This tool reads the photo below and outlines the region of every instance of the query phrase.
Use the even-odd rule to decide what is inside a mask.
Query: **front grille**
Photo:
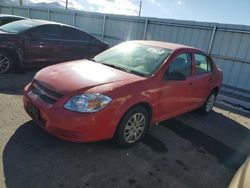
[[[52,127],[51,130],[51,131],[57,135],[68,138],[77,139],[79,139],[81,136],[82,135],[78,132],[66,130],[56,127]]]
[[[32,118],[34,121],[35,122],[41,126],[44,127],[46,127],[47,122],[44,118],[40,117],[39,119],[34,119],[32,115],[33,114],[29,114]]]
[[[41,126],[45,127],[47,122],[46,120],[40,117],[39,120],[39,122],[38,122]]]
[[[54,91],[51,90],[45,87],[37,81],[35,80],[32,85],[32,90],[34,94],[38,95],[41,99],[47,103],[52,104],[53,104],[58,101],[62,96],[63,98],[63,95]]]
[[[29,111],[27,107],[27,105],[25,105],[25,109],[27,113],[31,116],[34,121],[43,127],[46,127],[47,122],[48,121],[40,116],[38,119],[36,119],[34,117]]]

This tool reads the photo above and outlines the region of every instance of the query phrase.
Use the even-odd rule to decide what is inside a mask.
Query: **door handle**
[[[210,78],[209,77],[209,81],[212,81],[214,79]]]
[[[189,82],[189,85],[192,85],[192,82]]]

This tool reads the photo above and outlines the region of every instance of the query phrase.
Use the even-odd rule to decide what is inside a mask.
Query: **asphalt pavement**
[[[22,89],[32,78],[37,70],[23,70],[15,73],[0,75],[0,147],[1,151],[0,176],[0,187],[16,188],[63,187],[77,188],[86,187],[111,188],[115,187],[155,188],[159,187],[170,188],[226,188],[234,174],[250,153],[250,124],[249,115],[221,107],[217,107],[206,117],[193,112],[162,122],[157,126],[153,127],[150,134],[146,136],[144,140],[133,148],[125,149],[117,148],[112,141],[105,141],[90,143],[72,143],[61,140],[50,135],[36,125],[24,111],[22,104]]]

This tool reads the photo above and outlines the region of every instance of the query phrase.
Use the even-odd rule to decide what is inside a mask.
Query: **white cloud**
[[[179,5],[182,5],[182,1],[177,1],[178,6]]]
[[[133,3],[129,0],[87,0],[88,4],[93,7],[95,7],[97,12],[108,13],[115,14],[132,15],[138,15],[139,8],[138,5],[137,5]]]
[[[66,0],[56,0],[58,1],[52,0],[25,0],[28,1],[31,3],[49,3],[56,2],[60,4],[62,6],[66,6]],[[80,10],[84,10],[84,8],[81,4],[81,3],[76,0],[68,0],[68,7],[70,8],[74,8]]]
[[[155,0],[150,0],[150,2],[157,6],[160,6],[160,3]]]
[[[89,7],[90,11],[95,11],[97,9],[95,7],[91,6]]]
[[[80,10],[84,10],[84,6],[83,8],[82,4],[75,0],[70,0],[69,3],[69,7],[70,7]],[[65,1],[66,0],[64,0],[64,1]]]
[[[138,15],[139,9],[139,0],[68,0],[68,7],[80,10],[84,10],[91,11],[106,13],[114,14],[129,15]],[[33,4],[34,5],[37,3],[57,3],[64,7],[66,6],[66,0],[23,0],[23,4],[25,5],[29,5]],[[157,4],[156,0],[149,0],[153,2]],[[12,1],[19,2],[19,0],[9,0]]]

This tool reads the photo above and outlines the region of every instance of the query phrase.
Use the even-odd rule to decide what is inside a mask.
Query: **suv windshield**
[[[112,48],[96,56],[93,60],[100,63],[125,71],[135,74],[145,76],[153,75],[156,71],[162,64],[166,58],[170,55],[171,51],[168,49],[155,47],[137,43],[135,42],[125,42]]]
[[[39,22],[35,22],[30,20],[22,20],[18,21],[15,21],[4,25],[0,27],[0,30],[5,31],[3,32],[13,33],[17,34],[25,31],[40,24]]]

